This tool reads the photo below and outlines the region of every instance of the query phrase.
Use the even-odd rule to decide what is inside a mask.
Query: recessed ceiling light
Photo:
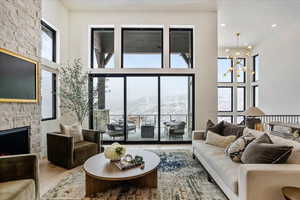
[[[273,28],[277,27],[277,24],[272,24],[271,27]]]
[[[226,24],[222,23],[221,25],[222,27],[226,27]]]
[[[246,48],[251,49],[252,49],[252,46],[250,45]]]

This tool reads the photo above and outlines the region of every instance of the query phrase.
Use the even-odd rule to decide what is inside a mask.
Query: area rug
[[[62,180],[53,188],[46,193],[42,198],[44,200],[227,200],[227,199],[220,189],[215,185],[209,182],[207,178],[207,175],[200,163],[192,158],[192,153],[187,150],[151,150],[161,157],[161,162],[158,169],[158,189],[143,188],[139,188],[127,185],[110,190],[104,193],[99,193],[93,198],[84,198],[85,185],[84,187],[85,180],[84,173],[82,168],[72,172]]]

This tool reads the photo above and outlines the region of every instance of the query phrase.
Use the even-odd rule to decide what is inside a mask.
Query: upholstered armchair
[[[58,132],[52,133],[47,133],[47,155],[50,162],[54,164],[68,169],[73,168],[84,163],[88,158],[100,152],[100,131],[94,130],[82,130],[84,141],[73,143],[73,137],[62,134]]]
[[[38,169],[38,159],[36,155],[32,154],[21,154],[23,155],[4,156],[0,157],[0,200],[39,200],[39,192]]]

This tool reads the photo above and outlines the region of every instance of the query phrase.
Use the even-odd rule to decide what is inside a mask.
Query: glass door
[[[104,132],[103,136],[103,140],[109,142],[120,141],[118,142],[142,143],[161,142],[163,143],[174,142],[178,143],[191,141],[191,136],[193,128],[194,112],[193,102],[194,97],[193,84],[193,75],[137,75],[133,74],[127,75],[119,75],[92,75],[91,79],[93,87],[93,91],[90,96],[93,100],[90,116],[90,127]]]
[[[126,132],[128,141],[158,141],[158,77],[144,76],[146,77],[132,77],[128,76],[130,77],[126,77],[127,82],[126,86],[127,96],[126,94],[127,126],[127,130]]]
[[[160,131],[161,135],[161,141],[191,141],[192,121],[192,113],[193,109],[192,100],[192,89],[191,78],[187,76],[161,76],[161,105],[160,103],[161,111],[161,123],[161,127]]]
[[[120,77],[98,77],[93,79],[93,85],[95,93],[94,99],[93,110],[93,125],[95,129],[100,130],[106,132],[103,135],[103,140],[109,141],[113,140],[114,141],[122,141],[125,139],[124,132],[124,127],[125,123],[124,118],[124,78]]]

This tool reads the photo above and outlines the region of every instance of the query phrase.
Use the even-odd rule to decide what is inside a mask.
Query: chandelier
[[[243,57],[248,57],[248,59],[251,55],[251,51],[252,47],[250,46],[249,46],[246,48],[241,49],[240,46],[240,33],[236,33],[236,39],[237,37],[236,44],[236,48],[233,50],[225,49],[225,52],[230,55],[225,56],[227,57],[225,58],[230,59],[232,60],[232,64],[224,74],[224,76],[228,76],[227,75],[232,73],[237,77],[239,78],[241,76],[241,72],[251,73],[252,75],[255,73],[248,65],[246,61]],[[242,56],[242,51],[243,53],[244,56]]]

